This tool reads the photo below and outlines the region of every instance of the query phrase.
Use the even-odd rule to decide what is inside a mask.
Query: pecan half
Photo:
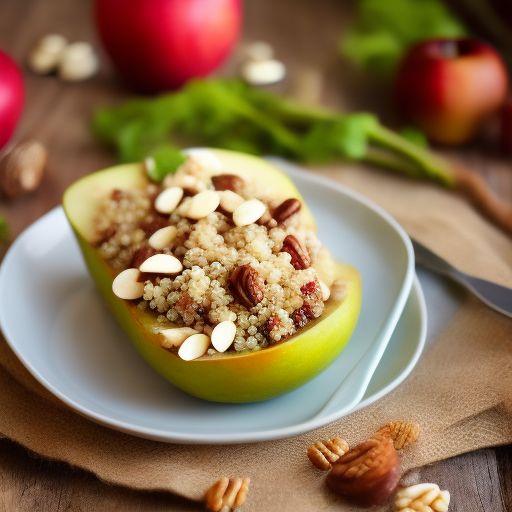
[[[243,179],[239,176],[235,174],[219,174],[221,175],[212,176],[211,180],[214,187],[216,191],[230,190],[238,194],[242,189],[244,184]]]
[[[333,463],[346,453],[349,449],[349,444],[343,439],[337,438],[336,438],[314,443],[308,447],[307,453],[308,457],[314,466],[322,470],[327,471],[331,469]]]
[[[230,512],[242,506],[245,502],[250,482],[250,478],[229,478],[225,477],[219,480],[208,489],[205,500],[207,510],[214,512]]]
[[[309,321],[315,317],[311,309],[311,308],[308,304],[304,304],[303,306],[299,308],[292,312],[290,316],[294,322],[296,329],[300,329],[304,327]]]
[[[288,252],[291,256],[291,263],[293,267],[297,270],[301,270],[309,268],[311,265],[311,259],[307,251],[293,235],[288,235],[284,240],[281,252]]]
[[[287,220],[292,216],[300,211],[301,207],[301,202],[295,198],[291,198],[286,200],[282,203],[275,209],[273,213],[273,217],[277,223],[277,224],[281,224]]]
[[[257,305],[264,298],[264,284],[256,270],[248,264],[246,264],[235,268],[231,274],[229,286],[231,292],[235,299],[242,305],[249,309]]]
[[[396,422],[391,422],[385,425],[375,433],[373,434],[372,438],[378,440],[384,438],[390,438],[393,442],[395,449],[400,450],[414,443],[419,438],[419,429],[416,424],[403,421],[394,421]]]
[[[332,468],[326,479],[327,486],[336,493],[346,497],[350,501],[362,507],[380,506],[387,502],[398,485],[401,475],[400,463],[398,455],[390,438],[381,440],[372,439],[354,447],[333,463]]]

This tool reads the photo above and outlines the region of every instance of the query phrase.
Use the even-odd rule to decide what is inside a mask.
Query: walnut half
[[[250,478],[238,478],[232,479],[223,477],[212,485],[208,490],[206,494],[206,508],[212,512],[230,512],[235,509],[241,507],[245,502],[250,482]]]

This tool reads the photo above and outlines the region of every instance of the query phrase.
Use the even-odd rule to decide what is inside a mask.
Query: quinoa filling
[[[95,226],[97,235],[94,244],[99,254],[118,275],[117,281],[126,269],[139,269],[137,281],[141,283],[139,298],[137,308],[142,311],[153,312],[155,319],[153,331],[161,334],[163,348],[178,352],[185,338],[177,341],[176,336],[167,337],[168,330],[177,327],[194,329],[182,330],[189,336],[194,332],[206,335],[213,340],[206,350],[211,356],[219,351],[256,351],[284,341],[301,330],[312,320],[321,316],[330,293],[312,266],[323,249],[314,231],[303,225],[299,213],[302,205],[298,199],[277,197],[263,185],[247,178],[208,169],[190,157],[174,175],[169,175],[161,186],[150,184],[144,188],[129,190],[116,189],[101,202]],[[214,330],[222,323],[234,323],[230,332],[227,349],[216,344]],[[172,271],[166,267],[167,263],[177,265]],[[154,256],[167,255],[167,259]]]

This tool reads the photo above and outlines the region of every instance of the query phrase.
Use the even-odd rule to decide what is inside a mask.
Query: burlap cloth
[[[303,511],[352,510],[323,486],[325,474],[313,468],[304,454],[311,441],[336,435],[345,437],[351,445],[361,441],[387,421],[399,419],[413,420],[421,425],[422,433],[419,441],[403,453],[403,467],[409,469],[479,448],[512,443],[512,419],[507,401],[512,399],[512,320],[495,312],[468,294],[467,301],[436,340],[429,344],[411,375],[394,391],[374,404],[319,430],[290,439],[263,443],[217,446],[174,445],[140,439],[98,425],[69,410],[37,383],[18,361],[2,339],[0,345],[0,432],[44,457],[61,460],[93,472],[105,481],[138,489],[167,490],[195,500],[201,500],[206,489],[220,476],[251,476],[252,482],[245,511]],[[512,239],[486,221],[457,195],[430,184],[417,182],[378,171],[353,167],[316,170],[357,190],[385,207],[414,236],[465,271],[512,287]]]

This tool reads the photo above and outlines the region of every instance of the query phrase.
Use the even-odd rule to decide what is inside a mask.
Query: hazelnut
[[[58,34],[50,34],[40,39],[35,47],[30,53],[27,60],[27,64],[29,68],[34,74],[45,75],[54,71],[58,68],[63,53],[68,44],[67,39]]]
[[[5,196],[12,198],[27,192],[35,190],[39,185],[42,179],[47,160],[47,152],[44,146],[40,143],[36,141],[28,141],[19,144],[3,157],[0,163],[0,189]]]

